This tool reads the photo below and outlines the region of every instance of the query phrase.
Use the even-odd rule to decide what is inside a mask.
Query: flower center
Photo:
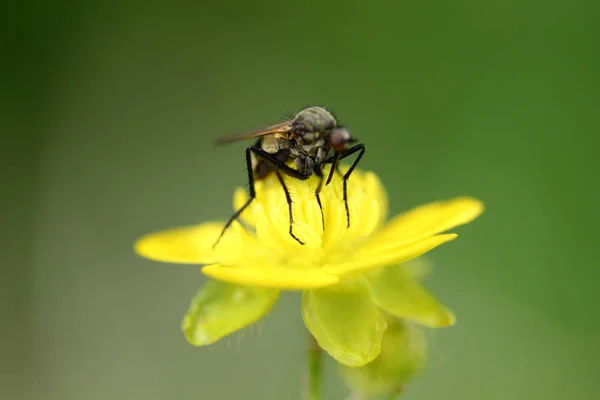
[[[346,258],[384,222],[387,210],[386,197],[378,180],[374,174],[355,171],[346,183],[347,199],[347,209],[344,197],[344,186],[342,177],[337,174],[329,185],[323,185],[318,195],[319,203],[316,192],[320,178],[314,176],[305,181],[286,177],[284,181],[292,199],[291,210],[292,223],[290,226],[290,209],[283,187],[275,175],[269,177],[256,183],[256,198],[242,215],[242,220],[247,228],[247,235],[257,242],[257,251],[273,260],[274,264],[304,268],[317,268],[324,264]],[[238,190],[234,200],[235,206],[240,207],[247,199],[247,194]],[[294,236],[304,243],[300,244]]]

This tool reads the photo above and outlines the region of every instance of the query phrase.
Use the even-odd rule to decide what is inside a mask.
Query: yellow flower
[[[386,223],[387,197],[378,177],[374,173],[355,170],[348,182],[348,200],[350,223],[348,228],[341,180],[337,176],[320,194],[324,220],[314,195],[319,178],[313,177],[305,181],[285,179],[293,200],[294,234],[306,244],[302,245],[289,235],[289,213],[284,193],[276,177],[272,176],[256,183],[257,197],[241,216],[242,223],[234,222],[217,245],[213,247],[223,227],[223,222],[212,222],[150,234],[137,241],[135,248],[139,255],[156,261],[203,265],[202,272],[211,278],[194,299],[182,323],[185,335],[192,344],[200,346],[210,344],[258,320],[268,312],[276,301],[280,290],[302,290],[302,316],[307,327],[322,348],[340,363],[350,366],[362,366],[374,360],[380,352],[382,337],[387,325],[383,312],[430,327],[443,327],[454,323],[454,315],[433,297],[399,265],[457,237],[443,232],[474,219],[483,211],[483,205],[476,199],[465,197],[424,205],[396,217]],[[248,198],[243,188],[234,193],[234,208],[239,208]]]

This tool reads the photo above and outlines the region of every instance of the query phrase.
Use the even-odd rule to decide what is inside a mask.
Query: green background
[[[1,109],[2,238],[0,392],[3,399],[93,400],[98,399],[298,399],[304,358],[304,334],[297,293],[286,294],[274,312],[254,327],[205,349],[188,346],[178,326],[190,299],[204,279],[196,268],[155,263],[134,256],[130,244],[140,235],[153,230],[230,216],[232,188],[245,183],[243,143],[215,149],[212,138],[269,124],[309,103],[331,106],[368,148],[361,167],[377,171],[388,190],[392,213],[426,202],[468,193],[486,202],[486,214],[469,226],[457,229],[460,239],[431,253],[437,269],[427,285],[458,314],[457,326],[430,333],[431,355],[428,367],[408,389],[406,399],[599,399],[600,366],[597,241],[599,104],[598,7],[593,1],[346,1],[261,2],[225,1],[204,4],[136,2],[15,2],[2,13]],[[325,381],[326,399],[343,399],[347,392],[330,362]]]

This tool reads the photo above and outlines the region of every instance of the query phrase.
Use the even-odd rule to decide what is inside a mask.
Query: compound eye
[[[329,143],[332,148],[336,151],[342,151],[346,149],[348,143],[352,143],[353,139],[350,131],[346,128],[334,128],[331,132],[329,136]]]

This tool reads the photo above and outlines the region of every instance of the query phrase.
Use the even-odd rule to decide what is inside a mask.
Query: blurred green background
[[[204,279],[195,268],[154,263],[134,256],[131,245],[135,238],[148,231],[230,216],[232,188],[245,184],[243,143],[215,149],[213,137],[266,125],[309,104],[329,105],[368,147],[361,167],[377,171],[389,191],[393,213],[421,203],[467,193],[486,202],[487,212],[472,225],[458,229],[460,239],[431,253],[437,269],[427,285],[459,315],[457,326],[432,333],[430,365],[407,390],[406,399],[600,399],[600,323],[596,242],[600,199],[598,151],[599,116],[598,3],[582,0],[372,2],[346,1],[225,1],[201,4],[122,1],[72,1],[11,3],[2,14],[1,108],[2,238],[0,391],[2,399],[298,399],[304,360],[304,334],[297,293],[287,294],[269,317],[247,331],[208,348],[194,348],[186,342],[178,326],[189,301]],[[330,362],[325,385],[326,399],[343,399],[347,392]]]

